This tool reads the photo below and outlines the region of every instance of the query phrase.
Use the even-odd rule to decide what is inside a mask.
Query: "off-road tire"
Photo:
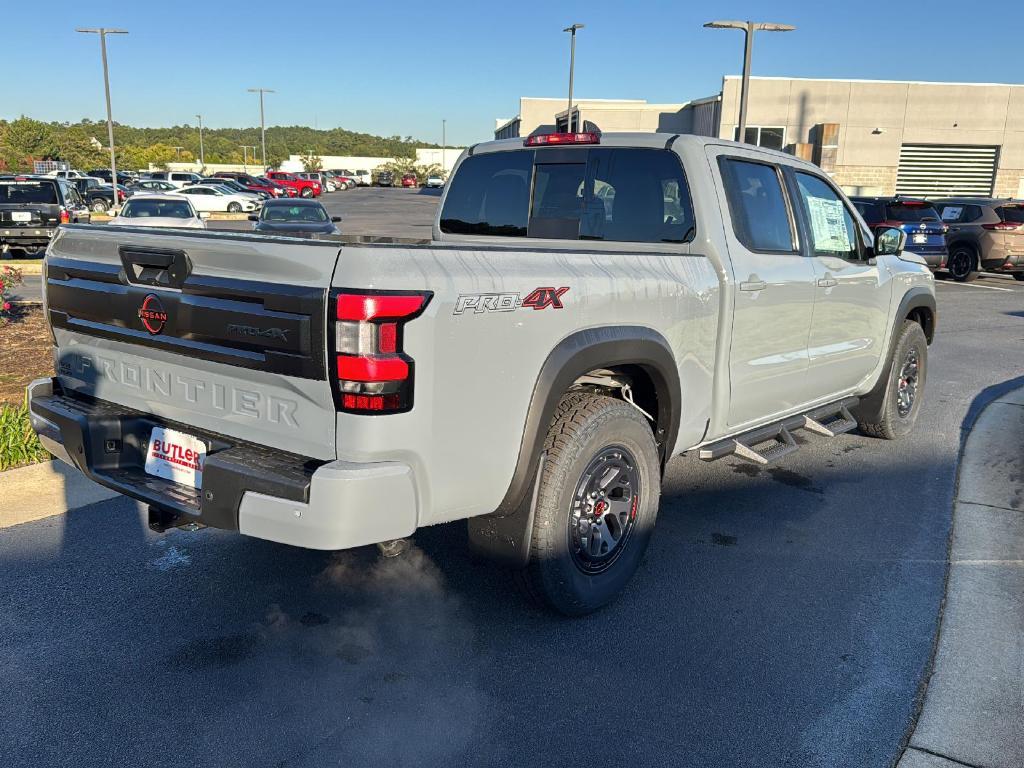
[[[874,437],[891,440],[905,436],[912,431],[919,412],[927,375],[927,358],[928,348],[926,336],[921,326],[913,321],[905,320],[899,331],[885,372],[874,389],[851,411],[863,433]],[[902,381],[912,352],[916,357],[916,378],[913,397],[908,411],[901,413],[900,394]]]
[[[959,243],[952,247],[947,258],[947,268],[951,277],[958,282],[971,282],[977,279],[979,275],[978,264],[978,255],[975,249],[966,243]]]
[[[650,424],[638,410],[622,400],[589,393],[570,393],[558,405],[544,443],[545,459],[535,508],[530,555],[527,567],[515,573],[519,586],[531,600],[565,615],[578,616],[593,612],[615,599],[639,567],[654,529],[660,497],[660,469],[658,453]],[[585,479],[584,474],[602,455],[623,450],[637,479],[635,513],[630,515],[628,531],[616,546],[615,555],[603,570],[588,573],[578,562],[580,555],[572,541],[574,528],[569,528],[575,497]],[[598,473],[588,472],[587,477],[598,477]]]

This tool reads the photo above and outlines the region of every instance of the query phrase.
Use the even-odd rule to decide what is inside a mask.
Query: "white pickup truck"
[[[904,234],[892,229],[873,237],[848,200],[818,168],[789,155],[707,137],[587,132],[488,142],[466,150],[446,188],[430,241],[373,240],[315,241],[241,233],[61,226],[45,259],[45,302],[55,344],[56,377],[33,382],[29,390],[32,422],[46,448],[98,482],[150,505],[150,527],[211,526],[301,547],[332,550],[400,540],[424,526],[468,518],[471,545],[512,569],[529,594],[564,614],[586,614],[612,599],[637,569],[654,528],[664,465],[684,452],[709,461],[729,455],[764,464],[796,449],[794,429],[830,436],[855,428],[886,439],[907,434],[917,418],[936,318],[933,277],[921,259],[903,251]]]

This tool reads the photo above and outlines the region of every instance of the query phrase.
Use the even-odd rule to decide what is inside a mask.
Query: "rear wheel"
[[[232,202],[228,204],[227,211],[231,213],[237,213],[241,212],[242,208],[241,204],[236,202]]]
[[[890,440],[905,436],[912,430],[918,415],[927,373],[927,339],[919,323],[907,320],[903,324],[896,341],[887,370],[872,392],[867,395],[852,411],[862,432],[872,436]]]
[[[978,278],[978,273],[977,267],[978,261],[976,252],[971,246],[964,244],[957,244],[952,248],[947,261],[947,267],[952,278],[959,282],[970,282]]]
[[[307,187],[300,190],[300,196],[304,198],[309,198],[313,196],[313,192],[311,188]]]
[[[94,212],[101,213],[108,211],[108,205],[106,201],[102,199],[94,199],[90,205],[90,209]]]
[[[529,564],[518,576],[527,594],[534,600],[566,615],[584,615],[614,600],[637,570],[653,532],[660,496],[659,459],[652,430],[638,410],[621,400],[585,393],[574,393],[562,398],[545,442],[546,454],[534,516]]]

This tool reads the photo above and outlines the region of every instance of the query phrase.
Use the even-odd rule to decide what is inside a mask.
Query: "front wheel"
[[[978,278],[977,261],[977,256],[974,250],[969,246],[963,244],[954,246],[949,255],[947,262],[947,267],[952,278],[959,282],[970,282]]]
[[[108,209],[108,205],[105,200],[100,199],[96,199],[91,203],[90,208],[93,212],[100,213],[105,213]]]
[[[563,614],[576,616],[590,613],[614,600],[638,569],[653,532],[660,499],[660,471],[658,454],[651,427],[636,408],[618,399],[586,393],[567,394],[559,404],[544,444],[546,453],[534,515],[530,556],[526,569],[517,575],[529,597]]]
[[[300,196],[304,198],[309,198],[313,197],[313,192],[311,188],[307,187],[300,190]]]
[[[238,213],[242,211],[242,207],[240,203],[234,202],[230,202],[226,210],[231,213]]]
[[[917,419],[926,380],[928,345],[923,329],[917,322],[906,320],[900,330],[886,372],[876,386],[852,411],[862,432],[872,436],[890,440],[902,437],[910,433]]]

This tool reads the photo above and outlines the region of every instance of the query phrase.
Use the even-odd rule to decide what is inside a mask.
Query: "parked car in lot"
[[[286,186],[265,177],[257,177],[257,182],[262,185],[274,191],[275,197],[282,198],[293,198],[298,196],[298,192],[295,188]]]
[[[425,186],[428,188],[444,188],[444,178],[438,175],[430,175],[426,180]]]
[[[907,234],[907,250],[922,257],[933,272],[946,267],[948,256],[946,238],[947,228],[932,203],[926,200],[900,196],[890,197],[857,197],[850,198],[857,209],[874,231],[896,227]]]
[[[244,212],[258,210],[262,202],[248,194],[244,195],[226,187],[211,185],[195,185],[181,188],[169,194],[187,196],[196,210],[202,212]]]
[[[351,189],[358,185],[355,178],[344,174],[338,171],[325,171],[325,173],[331,181],[333,181],[337,189],[342,190],[346,190]]]
[[[96,169],[89,171],[87,175],[101,180],[111,184],[111,172],[109,168],[102,169]],[[136,177],[132,174],[128,172],[119,170],[117,173],[119,183],[123,185],[129,185]]]
[[[382,187],[392,187],[394,183],[392,171],[380,171],[377,175],[377,186]]]
[[[95,178],[81,171],[72,169],[66,170],[53,170],[42,175],[49,177],[68,179],[76,179]],[[107,177],[109,180],[109,171]]]
[[[129,188],[148,193],[164,193],[176,190],[179,188],[170,182],[154,179],[144,179],[135,180]]]
[[[304,179],[317,183],[324,192],[330,192],[337,191],[337,187],[325,173],[321,171],[308,171],[294,174],[298,177]]]
[[[921,409],[936,318],[934,278],[920,258],[903,250],[907,234],[892,227],[873,234],[823,170],[789,154],[697,135],[580,133],[480,143],[455,166],[429,242],[304,242],[232,232],[146,233],[69,225],[51,247],[44,286],[56,342],[57,375],[33,381],[28,392],[31,420],[44,447],[94,480],[149,505],[149,528],[208,526],[301,547],[336,550],[401,540],[422,527],[466,518],[471,547],[505,565],[530,596],[567,615],[586,614],[612,601],[643,563],[657,518],[664,467],[683,452],[707,461],[728,457],[763,465],[799,449],[793,430],[819,440],[854,429],[888,440],[909,435]],[[614,195],[595,198],[597,186],[614,188]]]
[[[214,174],[214,178],[221,179],[229,179],[238,183],[243,189],[254,192],[265,193],[265,199],[286,196],[285,188],[268,180],[258,178],[245,173],[227,172],[218,172]]]
[[[370,171],[364,169],[362,170],[355,170],[350,174],[345,174],[356,179],[358,186],[371,186],[372,182],[372,175]]]
[[[1,176],[0,181],[0,252],[6,253],[10,248],[24,249],[29,255],[36,255],[45,249],[58,225],[70,223],[89,223],[90,214],[85,202],[77,190],[64,179],[53,177],[19,176]]]
[[[414,188],[418,186],[418,179],[415,173],[407,173],[402,176],[401,183],[402,188]]]
[[[945,224],[949,227],[948,240],[949,255],[947,263],[949,272],[954,279],[966,282],[973,281],[981,271],[1006,273],[1018,280],[1024,280],[1024,201],[1008,199],[978,198],[949,198],[932,201]]]
[[[200,180],[197,184],[205,185],[225,187],[240,195],[256,200],[264,201],[273,198],[269,192],[251,190],[234,179],[214,177],[207,177]]]
[[[313,200],[276,200],[267,202],[259,214],[250,214],[249,219],[255,222],[254,231],[270,234],[308,236],[340,233],[334,224],[342,219],[337,216],[331,217],[320,202]]]
[[[202,178],[199,174],[188,172],[170,171],[172,172],[161,171],[157,171],[146,174],[143,178],[154,180],[166,181],[178,188],[198,183]]]
[[[134,196],[123,205],[118,215],[110,220],[109,225],[120,226],[173,227],[195,229],[206,229],[205,218],[210,214],[197,212],[189,199],[185,199],[180,195],[156,194],[139,194]]]
[[[97,213],[104,213],[115,206],[114,193],[113,187],[92,177],[78,177],[67,179],[67,183],[77,189],[90,210]],[[118,192],[118,203],[122,202],[134,193],[134,188],[126,187],[119,185]]]
[[[292,173],[280,171],[268,171],[266,177],[282,185],[295,189],[298,196],[306,198],[319,196],[322,192],[322,188],[319,182],[304,178]]]

